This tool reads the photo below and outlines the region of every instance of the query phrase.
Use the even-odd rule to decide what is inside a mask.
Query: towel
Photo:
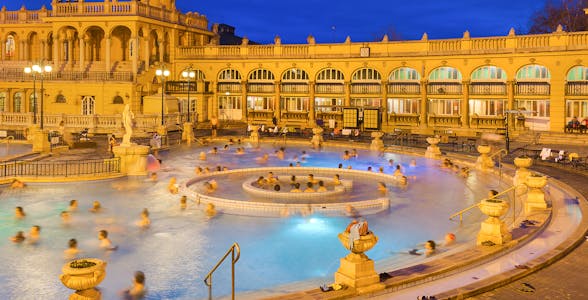
[[[349,249],[352,250],[353,250],[354,243],[355,241],[360,239],[360,235],[359,230],[360,232],[361,223],[358,223],[351,226],[349,236]]]
[[[561,160],[563,160],[565,152],[564,150],[560,150],[558,155],[559,156],[555,158],[556,163],[557,162]]]
[[[547,148],[543,148],[541,151],[540,156],[542,160],[544,160],[548,159],[551,155],[551,149]]]

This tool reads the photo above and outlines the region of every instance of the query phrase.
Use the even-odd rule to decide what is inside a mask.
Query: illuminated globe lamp
[[[100,290],[96,289],[96,286],[102,282],[106,275],[105,270],[107,263],[99,259],[93,258],[85,258],[71,261],[65,264],[62,268],[62,273],[59,278],[63,285],[71,289],[76,290],[77,291],[68,298],[71,300],[95,300],[102,299]]]
[[[350,233],[345,231],[337,235],[342,245],[351,252],[345,257],[340,259],[340,266],[334,276],[335,283],[348,286],[355,289],[359,294],[368,293],[384,289],[385,285],[380,282],[379,276],[374,267],[374,261],[369,258],[363,253],[368,251],[374,247],[378,241],[378,237],[369,230],[366,235],[362,235],[351,243],[350,240]]]
[[[162,66],[162,68],[156,70],[156,76],[158,76],[161,80],[161,123],[157,131],[160,136],[166,136],[167,134],[167,128],[165,122],[164,106],[165,100],[165,84],[166,78],[170,76],[170,71],[166,69],[165,70],[165,66]]]

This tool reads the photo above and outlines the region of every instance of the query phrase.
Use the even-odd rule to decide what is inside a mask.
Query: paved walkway
[[[533,274],[490,292],[471,298],[472,299],[588,299],[588,288],[586,287],[588,276],[588,243],[584,242],[573,251],[562,259],[547,267]],[[545,166],[536,166],[531,169],[533,169],[551,176],[569,185],[588,198],[588,176],[572,173],[566,170]]]

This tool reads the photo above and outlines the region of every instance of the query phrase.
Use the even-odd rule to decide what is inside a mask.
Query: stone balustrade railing
[[[391,41],[331,44],[255,45],[222,46],[216,45],[177,48],[176,57],[180,59],[217,59],[259,57],[276,58],[282,57],[293,58],[329,58],[338,57],[342,58],[361,57],[361,49],[366,47],[370,48],[369,57],[420,56],[432,53],[437,54],[476,54],[509,53],[536,51],[553,51],[571,49],[588,49],[588,32],[567,32],[559,31],[551,34],[529,35],[518,36],[513,33],[505,37],[496,37],[474,38],[465,37],[460,39],[434,40],[425,39],[413,41]]]
[[[49,130],[60,130],[62,126],[64,130],[70,132],[76,132],[88,128],[89,132],[94,133],[109,133],[124,132],[121,115],[77,115],[55,114],[44,114],[43,119],[44,127]],[[24,113],[0,112],[0,129],[19,129],[23,130],[33,125],[33,113]],[[142,115],[136,114],[134,119],[135,125],[136,132],[154,132],[161,123],[161,115]],[[187,118],[187,114],[174,113],[165,115],[165,123],[168,129],[177,129],[177,124],[182,124]]]
[[[43,18],[48,17],[97,16],[111,15],[112,16],[140,16],[167,22],[206,30],[208,26],[208,21],[205,16],[190,12],[183,14],[176,10],[163,9],[159,7],[151,6],[148,4],[137,1],[94,2],[75,1],[59,3],[54,0],[51,5],[53,9],[49,10],[44,6],[38,10],[27,10],[24,7],[17,11],[7,11],[5,8],[0,11],[0,23],[10,24],[29,23],[43,23]]]

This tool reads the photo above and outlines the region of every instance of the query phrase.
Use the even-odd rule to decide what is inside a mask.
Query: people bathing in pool
[[[77,211],[78,207],[78,203],[77,200],[73,199],[75,200],[70,200],[68,210],[70,213],[73,212]]]
[[[24,242],[26,238],[25,239],[24,232],[22,231],[18,231],[14,237],[13,235],[10,239],[13,243],[17,243],[18,244]]]
[[[99,247],[105,250],[110,251],[117,250],[118,248],[118,246],[113,246],[112,242],[111,241],[108,237],[108,231],[104,230],[100,230],[98,234],[98,238],[100,242]]]
[[[23,208],[21,206],[17,206],[16,208],[15,206],[15,215],[16,219],[24,219],[26,217],[26,213],[25,213]]]
[[[290,192],[297,193],[303,192],[300,189],[300,183],[295,183],[294,188],[290,190]]]
[[[68,260],[71,260],[77,258],[77,257],[80,252],[80,251],[77,247],[78,243],[76,239],[75,238],[71,238],[68,242],[68,247],[65,251],[64,249],[64,258]]]
[[[142,212],[141,213],[140,219],[141,220],[137,221],[137,226],[138,226],[145,229],[149,227],[151,223],[150,219],[149,218],[149,212],[147,208],[144,208]]]
[[[313,188],[313,183],[311,182],[307,182],[307,186],[305,190],[303,191],[306,193],[312,193],[316,191]]]
[[[90,212],[94,213],[98,213],[102,211],[102,207],[100,202],[98,201],[94,201],[93,204],[92,208],[89,209]]]
[[[318,192],[326,192],[327,190],[327,189],[324,185],[324,181],[320,180],[318,183],[317,193]]]

